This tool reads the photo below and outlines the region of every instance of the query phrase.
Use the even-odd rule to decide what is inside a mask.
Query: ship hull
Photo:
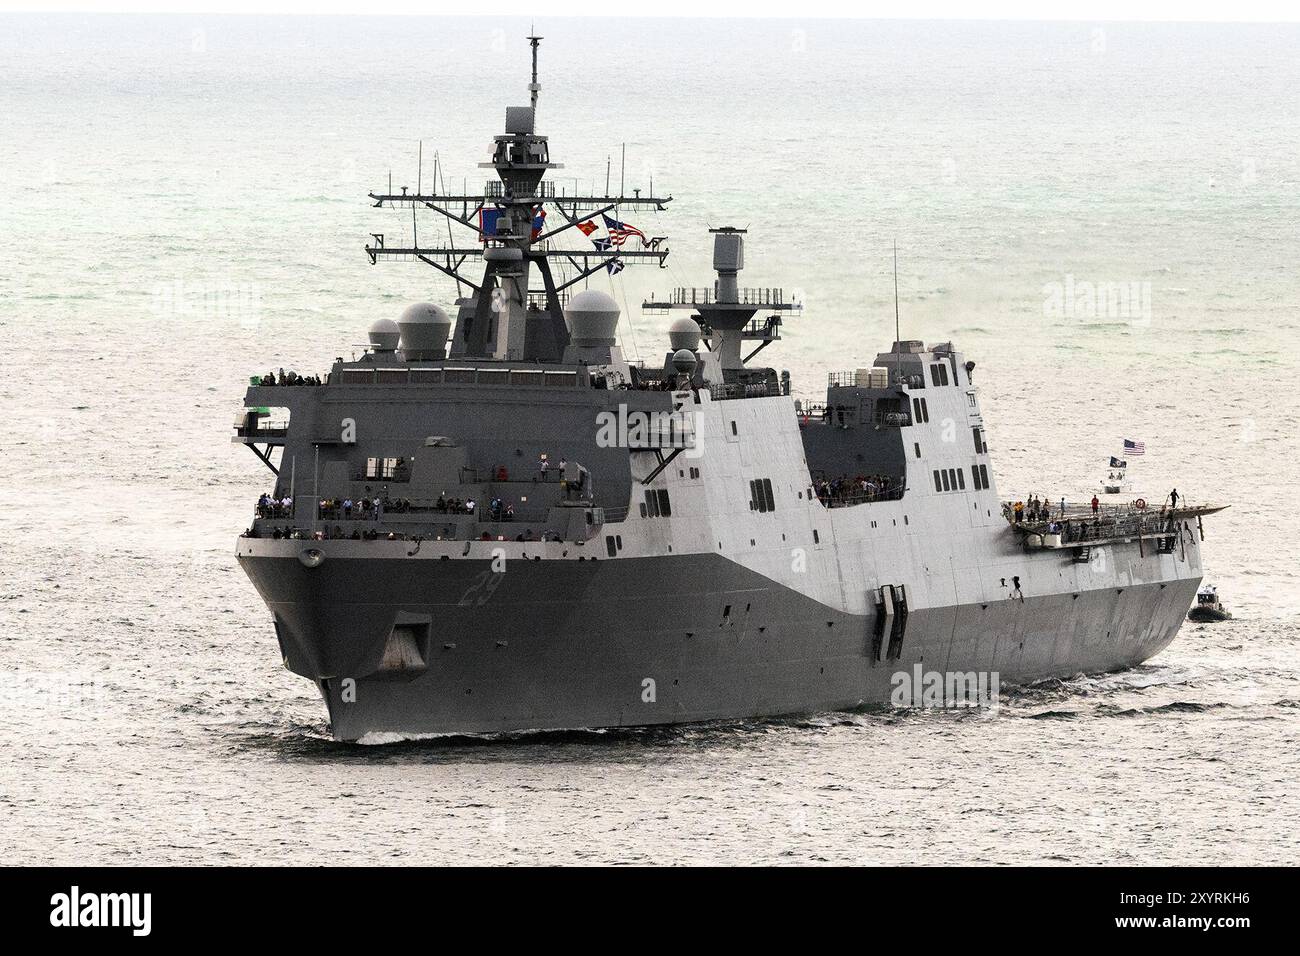
[[[911,610],[899,644],[881,654],[875,615],[845,613],[719,555],[703,554],[608,560],[511,560],[499,571],[484,560],[362,556],[354,546],[307,568],[286,541],[272,552],[238,557],[273,613],[286,667],[315,680],[327,704],[333,736],[348,741],[433,735],[656,725],[855,709],[897,702],[898,687],[923,672],[982,674],[1003,686],[1131,667],[1158,653],[1173,640],[1199,585],[1199,576]],[[399,631],[407,646],[393,647]]]

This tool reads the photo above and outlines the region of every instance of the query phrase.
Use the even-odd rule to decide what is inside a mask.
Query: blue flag
[[[609,275],[616,275],[624,269],[624,264],[619,258],[613,258],[605,264]],[[614,243],[607,239],[596,239],[592,241],[595,248],[599,251],[606,252],[612,250]]]

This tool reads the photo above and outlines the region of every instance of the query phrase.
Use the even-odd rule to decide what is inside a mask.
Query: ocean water
[[[602,190],[609,179],[675,196],[665,213],[630,220],[671,241],[669,269],[628,269],[609,286],[627,307],[673,286],[709,284],[708,225],[749,226],[746,284],[796,289],[807,307],[769,354],[812,399],[830,371],[867,364],[893,340],[892,242],[897,241],[904,337],[953,341],[977,363],[996,480],[1004,497],[1087,497],[1123,436],[1148,443],[1134,477],[1152,501],[1169,491],[1232,505],[1206,522],[1206,570],[1237,616],[1227,625],[1187,626],[1170,649],[1136,670],[1018,690],[995,712],[835,714],[674,730],[543,735],[359,747],[331,743],[312,686],[281,669],[268,614],[233,560],[233,542],[267,483],[262,465],[227,438],[248,375],[283,366],[313,372],[355,349],[369,323],[421,298],[449,305],[454,291],[425,266],[367,263],[361,248],[372,231],[400,238],[410,221],[365,200],[368,190],[431,181],[435,153],[447,183],[475,183],[506,106],[527,103],[527,22],[491,19],[0,16],[0,327],[8,344],[0,368],[8,425],[0,431],[0,704],[0,853],[9,863],[227,863],[434,862],[1293,863],[1296,854],[1300,604],[1296,509],[1300,300],[1300,26],[594,20],[542,21],[540,130],[549,134],[561,187]],[[633,356],[662,352],[667,321],[626,307],[622,343]]]

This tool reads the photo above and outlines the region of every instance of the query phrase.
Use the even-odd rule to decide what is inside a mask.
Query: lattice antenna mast
[[[550,160],[548,138],[536,131],[535,112],[539,91],[538,48],[542,38],[534,33],[528,37],[531,48],[530,107],[507,108],[505,131],[493,138],[491,161],[478,164],[492,173],[482,192],[450,194],[436,182],[430,194],[422,191],[422,176],[414,194],[404,187],[397,193],[369,194],[376,207],[410,204],[435,212],[473,234],[471,242],[451,242],[445,246],[389,245],[378,232],[365,250],[372,263],[380,259],[417,259],[471,289],[472,296],[458,320],[458,336],[464,331],[464,355],[510,357],[521,350],[529,309],[544,304],[558,341],[566,339],[562,306],[567,289],[603,268],[614,274],[625,266],[642,263],[662,265],[668,254],[665,236],[650,236],[605,214],[622,208],[663,210],[672,197],[643,196],[638,188],[629,196],[596,196],[558,192],[547,174],[563,166]],[[607,236],[593,234],[603,226]],[[479,265],[478,277],[470,270]]]

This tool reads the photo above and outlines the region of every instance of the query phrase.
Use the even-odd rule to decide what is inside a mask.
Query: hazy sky
[[[1065,0],[1049,5],[1037,0],[910,0],[906,3],[850,2],[841,0],[656,0],[652,3],[596,3],[591,0],[496,0],[489,9],[475,11],[476,15],[551,16],[755,16],[805,19],[817,17],[1084,20],[1294,21],[1300,18],[1300,4],[1278,0]],[[465,12],[463,7],[446,11],[428,0],[387,0],[380,10],[354,0],[0,0],[0,11],[183,12],[333,14],[387,14],[452,15]]]

